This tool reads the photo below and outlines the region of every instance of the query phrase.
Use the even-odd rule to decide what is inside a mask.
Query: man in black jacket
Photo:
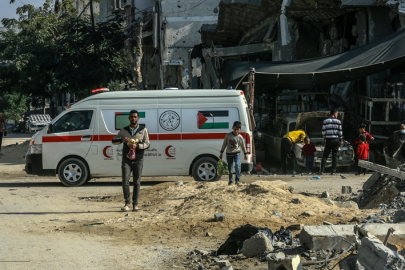
[[[148,132],[146,128],[138,124],[139,116],[138,111],[132,110],[129,115],[130,125],[121,129],[117,136],[112,139],[112,143],[116,145],[124,143],[123,149],[122,166],[122,182],[125,204],[121,209],[123,211],[129,211],[131,206],[130,189],[129,184],[131,172],[133,173],[134,188],[132,201],[133,211],[139,211],[138,202],[140,188],[140,184],[143,165],[143,156],[145,149],[149,148],[150,145]],[[136,156],[134,160],[130,160],[127,155],[130,149],[135,149],[135,154]],[[138,139],[138,143],[131,143],[130,138]]]

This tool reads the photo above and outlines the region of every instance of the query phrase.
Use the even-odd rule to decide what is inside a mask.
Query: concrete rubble
[[[283,259],[269,260],[268,263],[268,269],[271,270],[283,269],[288,270],[300,270],[302,269],[302,265],[301,260],[299,255],[287,255]]]
[[[244,241],[242,249],[242,253],[248,258],[267,253],[273,251],[273,247],[271,242],[266,235],[260,232],[250,238]]]

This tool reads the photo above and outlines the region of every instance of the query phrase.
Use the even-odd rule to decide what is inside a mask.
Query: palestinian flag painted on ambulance
[[[198,114],[198,129],[229,129],[229,111],[227,110],[223,110],[219,111],[215,110],[208,110],[204,111],[199,111]]]

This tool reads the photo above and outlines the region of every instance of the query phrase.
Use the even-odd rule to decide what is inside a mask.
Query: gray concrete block
[[[214,215],[215,220],[218,221],[224,221],[225,219],[225,215],[222,213],[218,213]]]
[[[350,194],[352,193],[352,189],[351,186],[342,186],[342,190],[341,193],[344,194]]]
[[[265,254],[270,252],[273,251],[273,247],[271,241],[267,238],[265,234],[264,234],[260,232],[250,238],[244,241],[243,246],[241,252],[248,258],[256,256],[261,254]]]
[[[398,270],[405,269],[405,259],[400,255],[396,252],[391,250],[387,247],[377,238],[372,235],[368,237],[363,237],[361,240],[361,245],[358,250],[358,260],[366,269],[371,270],[383,270],[387,269],[394,270]]]
[[[301,245],[308,249],[316,251],[324,249],[330,249],[336,244],[337,244],[334,249],[347,249],[351,245],[345,241],[341,241],[341,237],[345,239],[350,243],[355,241],[356,235],[354,230],[354,226],[350,225],[336,225],[328,226],[322,225],[320,226],[305,226],[303,230],[300,233],[299,237]]]
[[[301,243],[304,247],[315,251],[323,249],[331,249],[335,243],[337,243],[343,236],[348,242],[352,242],[356,239],[356,235],[354,231],[354,225],[323,225],[319,226],[305,226],[301,232],[299,237]],[[395,230],[389,240],[390,244],[396,245],[405,243],[405,223],[389,224],[376,224],[369,224],[363,228],[371,234],[375,236],[381,241],[383,241],[389,228],[393,228]],[[336,245],[335,249],[345,249],[351,245],[344,241],[340,241],[340,243]]]
[[[368,190],[378,181],[381,176],[381,174],[377,172],[374,172],[369,178],[363,185],[362,189],[364,190]]]
[[[279,269],[292,270],[302,270],[302,264],[299,255],[289,255],[291,256],[287,256],[284,260],[274,260],[268,261],[268,270],[275,270]]]

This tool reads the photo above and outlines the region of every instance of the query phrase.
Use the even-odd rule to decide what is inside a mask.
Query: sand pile
[[[10,145],[3,147],[1,152],[2,154],[1,156],[2,162],[17,163],[24,163],[25,165],[25,161],[24,157],[27,152],[29,147],[29,140],[27,140],[27,141],[23,143]]]

